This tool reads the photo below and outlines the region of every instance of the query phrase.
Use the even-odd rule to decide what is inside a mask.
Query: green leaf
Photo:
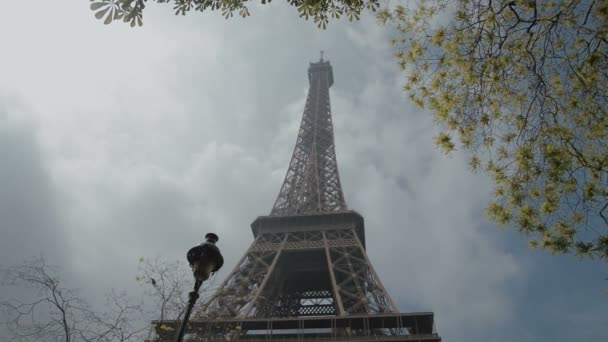
[[[104,23],[106,25],[110,24],[113,20],[114,15],[108,15],[105,20]]]
[[[95,11],[100,8],[107,5],[106,3],[95,2],[91,4],[90,7],[91,10]]]
[[[102,19],[107,12],[112,8],[108,6],[106,9],[99,11],[95,13],[95,17],[98,19]]]

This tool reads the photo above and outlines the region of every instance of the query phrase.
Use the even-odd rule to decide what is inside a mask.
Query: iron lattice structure
[[[191,340],[200,341],[392,341],[441,341],[435,330],[433,313],[399,313],[396,306],[383,286],[366,253],[364,219],[357,212],[348,210],[342,192],[336,159],[328,88],[334,83],[331,63],[322,60],[311,64],[308,71],[310,87],[295,148],[285,179],[270,215],[258,217],[251,225],[255,239],[243,256],[215,293],[196,312],[189,328]],[[163,322],[165,329],[158,324],[157,333],[159,340],[170,341],[177,322]]]
[[[270,215],[294,215],[306,213],[331,212],[346,210],[346,205],[341,187],[335,151],[329,92],[329,89],[333,83],[333,72],[330,63],[322,60],[317,63],[311,63],[308,72],[310,86],[296,144],[292,156],[285,178]]]

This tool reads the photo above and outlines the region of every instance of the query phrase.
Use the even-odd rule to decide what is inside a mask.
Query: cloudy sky
[[[217,278],[225,276],[252,240],[249,224],[256,216],[268,213],[278,193],[294,144],[308,86],[306,71],[309,61],[316,61],[322,49],[334,67],[335,82],[331,94],[338,158],[347,204],[365,216],[369,256],[389,291],[402,311],[435,311],[437,329],[446,341],[596,341],[608,339],[608,295],[601,292],[608,286],[606,265],[528,250],[525,238],[486,222],[482,209],[491,189],[487,178],[469,173],[464,155],[444,156],[433,147],[434,124],[429,114],[410,106],[400,88],[403,81],[388,44],[390,35],[369,16],[357,22],[333,22],[325,32],[298,18],[296,10],[279,2],[253,8],[251,18],[224,20],[219,13],[174,17],[170,6],[148,5],[144,27],[133,29],[121,24],[105,26],[94,18],[85,0],[3,2],[0,22],[0,264],[17,264],[30,255],[43,255],[52,263],[61,265],[67,279],[94,298],[113,288],[140,291],[134,280],[139,257],[160,257],[170,260],[183,260],[186,249],[199,242],[208,230],[218,233],[227,264]]]

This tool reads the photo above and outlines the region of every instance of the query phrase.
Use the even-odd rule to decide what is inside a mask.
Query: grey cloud
[[[65,228],[65,219],[62,208],[58,205],[62,202],[61,192],[56,187],[49,172],[46,158],[39,144],[36,125],[17,114],[29,111],[14,94],[0,94],[0,270],[22,262],[29,257],[43,257],[51,263],[64,265],[72,255],[68,249],[70,245],[70,237]],[[17,287],[3,287],[0,292],[0,301],[9,298],[28,298],[28,289]],[[4,328],[3,324],[0,328],[0,340],[4,340]],[[0,283],[4,282],[4,274],[0,273]],[[4,312],[0,312],[0,319],[4,319]]]
[[[56,190],[48,171],[45,157],[40,149],[36,133],[35,127],[23,120],[15,119],[11,112],[15,107],[7,106],[8,99],[0,95],[0,230],[2,234],[0,241],[0,263],[6,265],[22,261],[25,256],[36,255],[43,255],[58,262],[64,261],[67,256],[64,254],[68,239],[62,226],[61,209],[58,205],[61,198]],[[14,103],[14,99],[9,102]]]

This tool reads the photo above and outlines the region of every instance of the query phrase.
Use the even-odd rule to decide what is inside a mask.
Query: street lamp
[[[218,271],[223,265],[223,258],[218,247],[214,244],[218,241],[218,236],[213,233],[208,233],[205,237],[206,241],[190,249],[187,253],[187,259],[192,270],[195,279],[194,290],[189,293],[188,305],[175,342],[181,342],[185,333],[186,326],[193,307],[196,301],[199,297],[199,290],[203,282],[209,278],[210,274]]]

